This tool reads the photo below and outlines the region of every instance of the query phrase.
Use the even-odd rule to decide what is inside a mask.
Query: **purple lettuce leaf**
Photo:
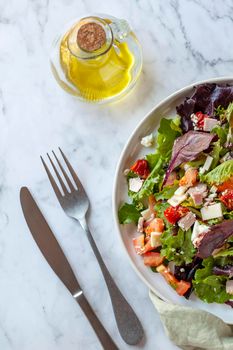
[[[231,277],[229,278],[233,277],[233,265],[227,265],[223,267],[214,266],[213,269],[213,274],[218,275],[225,275]]]
[[[178,166],[182,163],[185,162],[194,160],[200,153],[208,148],[214,136],[215,135],[203,132],[195,131],[190,131],[177,138],[174,143],[172,153],[171,160],[166,173],[163,185],[165,185],[168,178],[171,172]]]
[[[206,114],[213,118],[214,116],[214,109],[221,105],[223,108],[227,108],[228,104],[233,101],[233,86],[222,85],[212,84],[203,84],[196,87],[194,92],[191,97],[187,97],[183,103],[176,107],[177,112],[181,117],[181,127],[184,132],[186,132],[193,129],[193,125],[190,118],[191,114],[201,111],[201,112]]]
[[[233,220],[227,220],[219,224],[211,226],[203,235],[203,237],[199,243],[197,256],[204,259],[205,258],[210,257],[214,250],[221,247],[229,237],[233,235]]]

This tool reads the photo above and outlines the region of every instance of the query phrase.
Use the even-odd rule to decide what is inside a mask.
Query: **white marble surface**
[[[192,0],[170,1],[96,0],[19,0],[0,0],[0,203],[0,350],[31,350],[65,350],[82,349],[95,350],[101,348],[92,330],[80,310],[61,283],[48,267],[29,233],[22,214],[19,202],[19,190],[22,185],[28,185],[38,201],[55,233],[70,260],[88,298],[99,317],[120,348],[124,350],[131,349],[120,339],[113,316],[109,298],[102,276],[82,230],[65,216],[59,206],[40,163],[39,155],[61,146],[67,154],[77,170],[90,197],[92,206],[90,220],[90,225],[97,244],[106,263],[114,278],[142,321],[146,334],[146,343],[140,348],[158,350],[172,350],[176,348],[166,337],[158,316],[148,297],[148,290],[132,269],[117,237],[113,223],[111,204],[112,183],[117,162],[123,146],[133,129],[145,114],[161,99],[182,86],[201,79],[232,74],[233,64],[232,52],[233,8],[232,1]],[[82,104],[63,92],[54,80],[49,68],[48,57],[52,39],[64,24],[73,18],[91,12],[109,13],[129,20],[143,46],[144,64],[143,73],[135,91],[121,102],[110,106],[95,106]]]

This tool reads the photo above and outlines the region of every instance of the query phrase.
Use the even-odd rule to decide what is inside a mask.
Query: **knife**
[[[30,231],[41,252],[53,270],[70,292],[73,297],[79,305],[89,321],[99,340],[105,350],[119,350],[97,317],[85,296],[81,287],[78,282],[70,265],[60,246],[53,233],[27,187],[22,187],[20,191],[20,200],[24,216]]]

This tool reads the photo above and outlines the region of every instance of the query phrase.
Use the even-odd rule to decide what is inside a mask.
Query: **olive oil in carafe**
[[[80,100],[98,103],[112,102],[120,98],[131,90],[138,78],[140,74],[142,66],[142,60],[141,47],[135,35],[132,31],[127,21],[106,15],[102,16],[90,16],[82,18],[71,26],[67,27],[66,31],[55,40],[51,56],[51,67],[54,75],[61,87],[71,94],[77,96]]]
[[[118,94],[128,87],[132,79],[132,73],[131,71],[134,64],[134,55],[130,52],[127,42],[118,43],[114,43],[105,55],[101,55],[93,59],[79,60],[73,55],[71,53],[68,46],[68,37],[69,33],[67,33],[61,41],[60,50],[60,61],[67,78],[75,87],[77,87],[82,97],[91,101],[96,101],[108,98]]]

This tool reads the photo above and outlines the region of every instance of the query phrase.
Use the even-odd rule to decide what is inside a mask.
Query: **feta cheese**
[[[203,166],[203,167],[200,168],[200,173],[203,174],[210,169],[213,159],[214,158],[208,155]]]
[[[154,137],[152,133],[151,134],[146,136],[141,139],[141,144],[145,147],[150,147],[152,146],[154,141]]]
[[[184,195],[174,195],[167,201],[170,205],[175,207],[176,206],[183,202],[185,200],[186,200],[188,195],[186,194],[182,194]]]
[[[174,192],[174,196],[175,195],[179,196],[184,195],[188,188],[187,186],[182,186],[178,187],[178,189]]]
[[[208,231],[209,227],[209,226],[202,224],[201,224],[196,220],[194,224],[192,233],[191,238],[192,243],[193,241],[194,246],[196,246],[196,243],[200,234],[202,234],[204,232]]]
[[[204,118],[204,125],[203,130],[209,132],[218,124],[218,120],[217,120],[213,118]]]
[[[143,180],[142,180],[138,177],[136,178],[130,178],[129,181],[129,190],[133,192],[139,192],[139,191],[141,188],[143,184]]]
[[[157,247],[161,246],[160,235],[161,237],[161,232],[151,232],[151,246],[153,247]]]
[[[147,209],[141,212],[142,217],[146,220],[149,220],[151,217],[151,213],[150,209]]]
[[[209,206],[201,208],[201,212],[202,218],[204,221],[216,218],[221,218],[223,215],[222,211],[222,207],[220,203],[216,203]]]

